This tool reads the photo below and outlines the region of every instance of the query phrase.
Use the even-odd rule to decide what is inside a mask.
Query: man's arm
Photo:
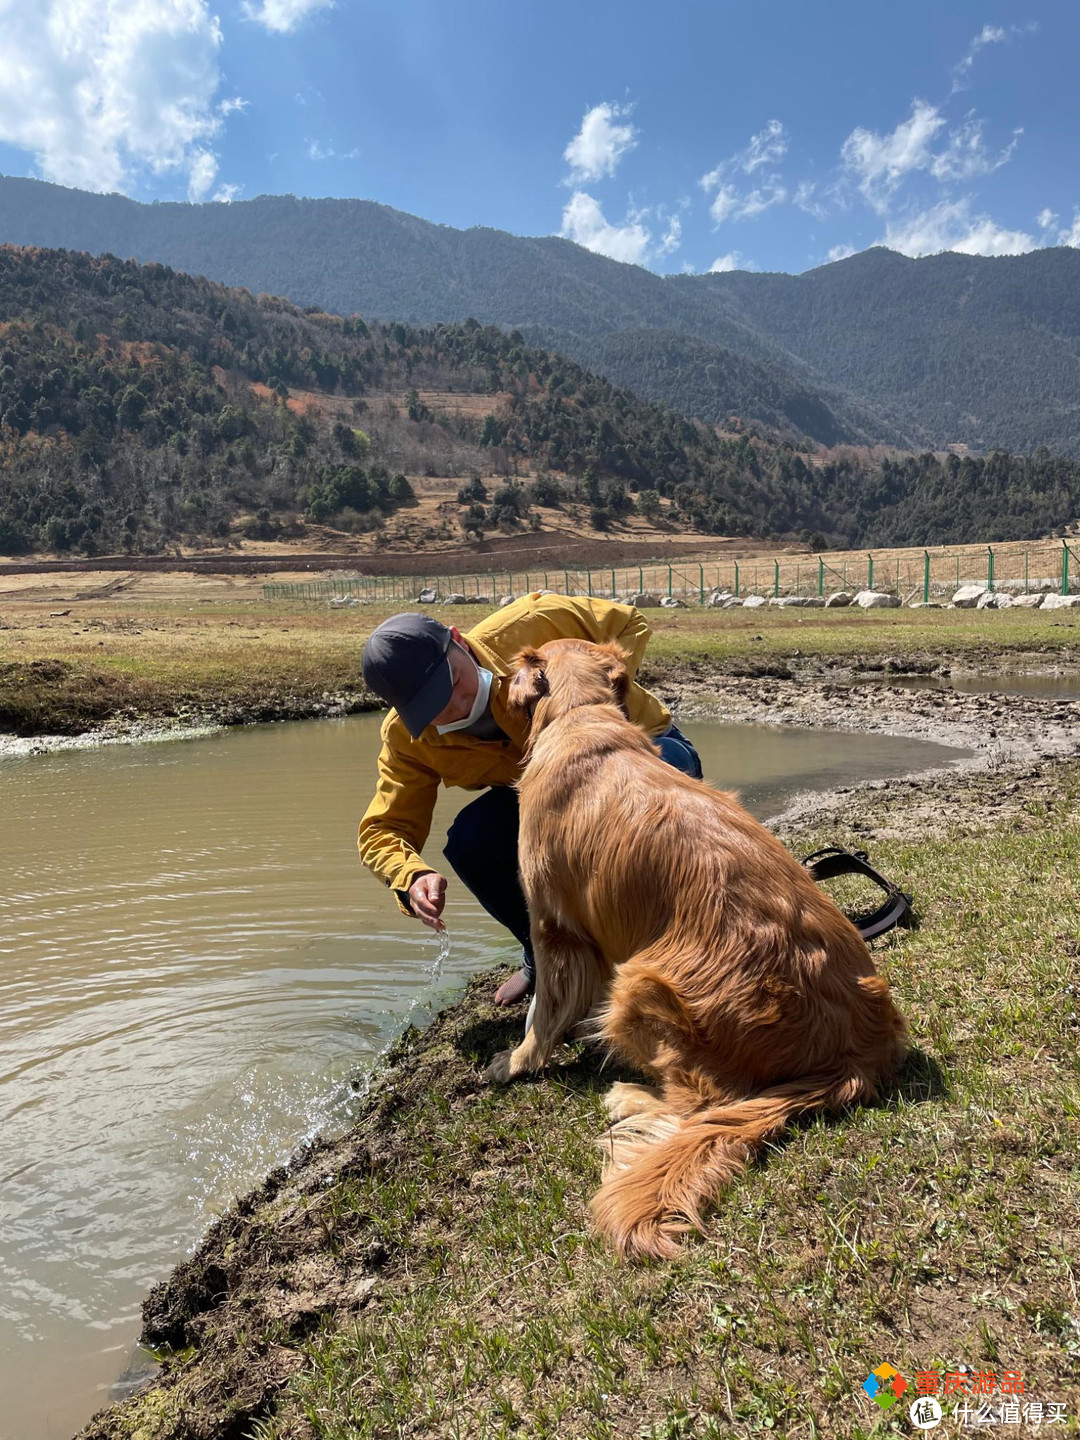
[[[358,849],[362,862],[385,884],[396,892],[399,906],[406,915],[415,913],[403,899],[418,876],[437,869],[423,860],[420,852],[429,835],[433,810],[440,781],[436,773],[403,753],[388,740],[385,734],[377,765],[378,776],[376,792],[360,823],[358,834]]]

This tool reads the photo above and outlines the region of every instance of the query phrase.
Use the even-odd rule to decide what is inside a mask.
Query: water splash
[[[430,967],[430,974],[429,985],[437,983],[442,976],[443,968],[450,956],[451,950],[451,943],[449,933],[445,928],[437,934],[438,950],[435,958]]]

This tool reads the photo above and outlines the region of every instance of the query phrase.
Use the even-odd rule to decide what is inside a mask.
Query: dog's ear
[[[523,713],[531,719],[535,706],[550,691],[544,665],[544,656],[534,647],[526,647],[515,657],[514,664],[516,672],[510,686],[507,699],[508,710]]]
[[[627,699],[631,684],[627,667],[628,654],[615,642],[611,641],[598,646],[616,703],[627,715]]]

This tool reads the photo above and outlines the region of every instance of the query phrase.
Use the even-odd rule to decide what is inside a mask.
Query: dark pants
[[[512,933],[524,949],[523,966],[531,982],[535,979],[528,912],[518,870],[518,838],[519,816],[517,791],[509,785],[491,788],[460,811],[449,830],[444,855],[457,876],[490,915]],[[673,725],[657,741],[661,757],[673,767],[695,778],[702,778],[701,762],[691,742]]]

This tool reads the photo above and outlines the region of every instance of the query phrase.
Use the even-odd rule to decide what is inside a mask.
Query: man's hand
[[[408,889],[410,904],[414,914],[426,925],[436,931],[442,931],[446,928],[441,916],[444,907],[447,881],[444,876],[431,870],[419,876]]]

